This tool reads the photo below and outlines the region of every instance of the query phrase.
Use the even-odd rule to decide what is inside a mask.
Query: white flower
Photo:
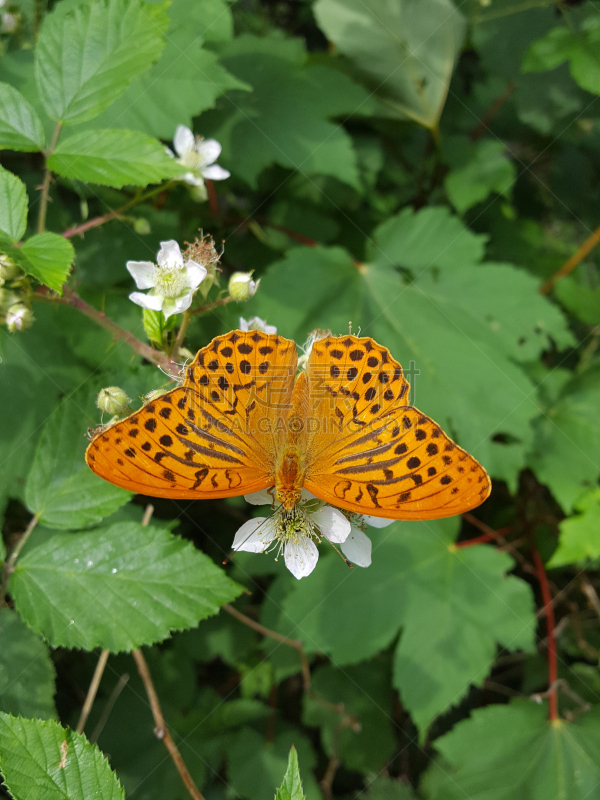
[[[215,180],[223,180],[230,177],[230,173],[215,163],[221,152],[221,145],[215,139],[204,139],[196,135],[186,126],[180,125],[176,128],[173,145],[178,157],[176,161],[190,170],[181,177],[184,182],[197,187],[204,187],[204,179]],[[168,148],[167,151],[171,156],[176,157]]]
[[[242,331],[257,330],[269,334],[276,334],[277,330],[276,326],[270,325],[260,318],[256,316],[246,320],[242,317],[239,318],[239,329]],[[271,500],[267,501],[271,503]]]
[[[370,539],[364,532],[367,525],[377,528],[382,528],[391,524],[394,520],[346,512],[346,515],[351,524],[351,531],[347,539],[341,545],[341,549],[344,555],[354,564],[361,567],[368,567],[371,563],[371,558],[372,544]]]
[[[134,292],[129,295],[130,300],[144,308],[157,311],[161,310],[166,318],[172,315],[186,311],[191,305],[194,293],[207,274],[206,267],[191,260],[185,263],[178,243],[173,240],[162,242],[157,257],[158,265],[145,261],[127,261],[127,268],[134,279],[138,289],[151,289],[149,293]]]
[[[299,579],[310,574],[315,567],[318,559],[318,551],[316,544],[323,536],[333,543],[343,545],[351,532],[351,524],[341,511],[325,504],[303,489],[301,501],[288,512],[279,506],[270,517],[257,517],[243,524],[236,534],[232,547],[235,551],[263,552],[277,547],[278,555],[283,551],[285,564],[295,577]],[[272,504],[273,499],[268,489],[245,496],[246,501],[256,505]]]
[[[302,354],[298,360],[298,369],[306,369],[307,363],[315,342],[325,338],[331,335],[331,330],[324,330],[316,329],[310,333],[304,345],[300,347]]]

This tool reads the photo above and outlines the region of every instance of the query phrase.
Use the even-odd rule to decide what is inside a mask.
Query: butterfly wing
[[[309,389],[309,431],[305,488],[323,500],[350,511],[388,518],[421,520],[440,518],[463,513],[481,504],[489,496],[491,484],[486,471],[475,459],[452,441],[436,423],[409,404],[409,385],[404,377],[401,365],[392,358],[388,350],[366,337],[326,337],[314,344],[307,366]]]
[[[139,411],[103,430],[94,438],[87,449],[86,460],[92,470],[107,481],[134,492],[157,497],[188,499],[219,498],[250,493],[273,485],[276,453],[283,426],[276,423],[285,414],[290,403],[297,363],[296,347],[293,341],[255,331],[243,332],[238,330],[216,338],[198,353],[186,372],[184,384],[143,406]]]

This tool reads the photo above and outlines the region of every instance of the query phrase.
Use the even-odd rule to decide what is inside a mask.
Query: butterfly
[[[296,343],[281,336],[235,330],[217,338],[201,350],[186,369],[184,384],[145,404],[140,410],[100,431],[87,447],[86,460],[91,469],[105,480],[136,493],[174,499],[202,499],[238,496],[273,487],[273,498],[289,511],[300,500],[303,487],[325,502],[351,512],[394,519],[424,520],[458,515],[479,506],[489,495],[492,485],[484,467],[449,438],[438,424],[409,403],[410,386],[400,366],[387,349],[368,337],[330,335],[315,342],[304,368],[297,373]]]

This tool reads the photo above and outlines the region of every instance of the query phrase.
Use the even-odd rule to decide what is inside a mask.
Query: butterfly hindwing
[[[87,461],[93,471],[115,484],[132,491],[159,497],[200,499],[234,496],[273,486],[276,454],[281,428],[276,425],[277,417],[290,401],[296,367],[296,351],[294,343],[284,338],[255,331],[234,331],[215,339],[199,352],[187,369],[183,386],[166,393],[144,406],[136,413],[100,432],[88,446]]]
[[[387,350],[370,339],[349,336],[325,338],[314,345],[308,365],[310,415],[314,417],[314,432],[308,442],[306,488],[322,500],[354,512],[398,519],[431,519],[459,514],[479,505],[489,494],[490,482],[485,470],[475,459],[449,439],[440,426],[409,404],[409,386],[400,367]]]

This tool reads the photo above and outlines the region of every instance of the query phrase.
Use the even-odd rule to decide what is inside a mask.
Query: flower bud
[[[143,399],[144,403],[151,402],[157,399],[166,393],[167,389],[156,389],[150,391],[143,395]]]
[[[18,303],[11,306],[6,313],[6,324],[10,332],[23,331],[29,329],[32,325],[34,321],[34,317],[33,312],[22,303]]]
[[[151,225],[149,221],[144,217],[134,218],[133,226],[134,232],[140,235],[147,235],[151,233]]]
[[[0,288],[0,314],[5,315],[8,309],[15,304],[19,303],[19,299],[18,295],[8,289]]]
[[[228,287],[230,296],[237,302],[241,302],[249,300],[255,294],[261,279],[257,281],[252,280],[252,273],[234,272],[230,278]]]
[[[15,279],[19,275],[19,270],[12,259],[4,253],[0,253],[0,286],[5,282]]]
[[[130,404],[131,400],[121,388],[112,386],[102,389],[98,394],[96,402],[98,408],[103,412],[118,416],[123,416],[131,412]]]

